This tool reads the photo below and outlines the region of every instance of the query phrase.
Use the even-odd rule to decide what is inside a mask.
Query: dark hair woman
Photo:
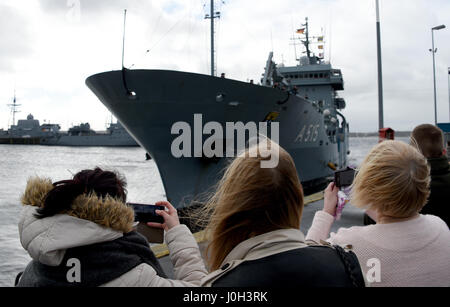
[[[50,179],[34,178],[29,179],[22,201],[24,206],[19,223],[19,232],[22,245],[33,259],[17,281],[19,286],[31,287],[48,286],[80,286],[85,287],[106,286],[194,286],[199,283],[196,272],[206,272],[196,243],[186,226],[180,225],[167,232],[165,236],[171,250],[175,248],[180,252],[173,255],[175,267],[183,265],[188,260],[191,265],[175,271],[177,280],[168,280],[152,252],[146,239],[134,230],[134,210],[126,204],[126,180],[117,173],[97,168],[93,170],[84,170],[76,174],[72,179],[52,183]],[[183,238],[184,242],[174,247],[170,244],[175,236]]]

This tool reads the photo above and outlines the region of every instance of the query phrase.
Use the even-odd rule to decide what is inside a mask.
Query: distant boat
[[[71,128],[65,133],[59,132],[51,137],[46,137],[41,140],[41,145],[70,146],[84,146],[127,147],[139,146],[137,142],[130,136],[120,123],[111,123],[105,132],[97,132],[91,129],[89,123],[85,123]]]
[[[26,119],[18,121],[17,125],[13,125],[6,131],[0,131],[0,144],[16,144],[37,145],[41,144],[42,139],[48,138],[52,137],[58,133],[60,129],[60,126],[56,124],[46,124],[40,125],[39,120],[34,119],[33,115],[29,114]]]
[[[34,119],[33,115],[29,114],[26,119],[18,121],[17,125],[13,125],[6,131],[0,129],[0,144],[13,144],[36,145],[63,146],[105,146],[112,147],[116,146],[125,147],[139,146],[137,142],[130,136],[120,123],[111,123],[106,132],[97,132],[91,129],[88,123],[83,124],[70,128],[68,132],[62,132],[60,125],[47,123],[40,125],[39,120]]]

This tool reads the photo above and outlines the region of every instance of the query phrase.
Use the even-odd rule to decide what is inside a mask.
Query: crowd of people
[[[376,221],[373,225],[342,228],[335,233],[329,233],[335,220],[339,189],[333,182],[325,189],[323,210],[317,211],[306,237],[300,230],[304,201],[303,191],[294,162],[288,152],[281,148],[275,151],[256,145],[247,149],[229,164],[214,193],[200,210],[199,216],[206,222],[207,249],[202,253],[189,228],[180,223],[176,209],[169,202],[163,201],[156,204],[167,208],[155,212],[164,219],[164,224],[151,223],[147,226],[165,229],[165,238],[174,268],[174,278],[169,279],[143,236],[136,232],[133,209],[127,205],[126,180],[116,173],[99,169],[81,171],[69,180],[53,183],[49,179],[31,178],[22,197],[23,209],[19,223],[20,241],[33,260],[16,279],[16,285],[22,287],[60,286],[187,287],[287,287],[450,286],[450,248],[449,211],[450,170],[441,130],[431,125],[421,125],[413,131],[410,144],[397,141],[384,141],[375,146],[368,154],[356,172],[350,196],[352,205],[363,209]],[[260,167],[260,161],[278,151],[278,167],[267,169]],[[80,278],[70,272],[72,263],[80,262]],[[279,145],[271,141],[270,148]]]

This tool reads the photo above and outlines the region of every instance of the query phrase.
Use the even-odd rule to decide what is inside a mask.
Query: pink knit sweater
[[[428,215],[421,215],[417,218],[408,221],[388,224],[379,224],[360,227],[342,228],[336,233],[329,233],[334,220],[333,216],[323,211],[317,211],[312,224],[305,239],[320,243],[321,239],[332,244],[343,245],[351,245],[360,262],[365,278],[369,275],[370,287],[399,286],[426,286],[450,286],[450,231],[445,222],[436,216]],[[379,266],[379,275],[376,270],[377,262]],[[379,276],[379,281],[374,277]]]

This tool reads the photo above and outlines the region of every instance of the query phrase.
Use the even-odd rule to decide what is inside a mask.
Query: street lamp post
[[[376,0],[376,19],[377,41],[377,48],[378,70],[378,87],[379,109],[379,130],[380,130],[385,127],[384,126],[384,116],[383,95],[383,90],[382,69],[382,65],[381,44],[381,40],[380,19],[379,6],[379,2],[380,1]]]
[[[447,26],[443,25],[438,26],[434,27],[431,29],[432,35],[432,48],[430,51],[432,52],[433,58],[433,71],[434,91],[434,101],[435,119],[435,124],[437,124],[437,107],[436,80],[435,61],[435,54],[437,51],[434,46],[434,31],[443,29]]]

